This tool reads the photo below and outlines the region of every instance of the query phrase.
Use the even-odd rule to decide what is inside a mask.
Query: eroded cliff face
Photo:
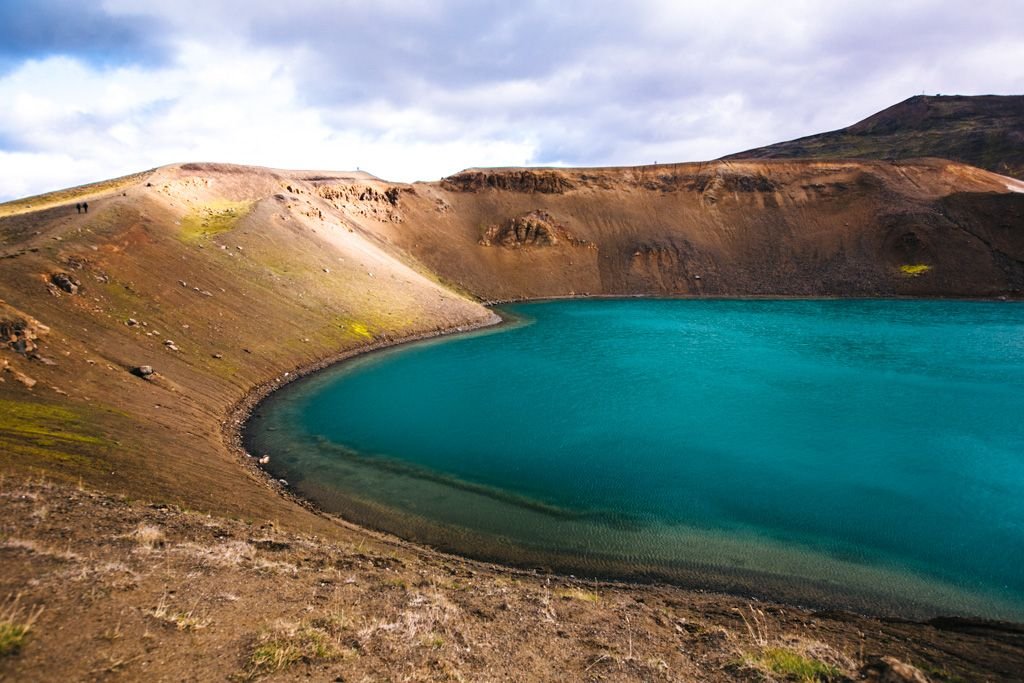
[[[635,168],[542,171],[502,170],[465,172],[435,184],[418,184],[416,196],[404,205],[409,225],[402,231],[383,229],[388,239],[464,289],[486,300],[586,294],[871,296],[1019,296],[1022,291],[1024,249],[1023,194],[1009,190],[1006,179],[968,166],[933,159],[913,162],[720,162]],[[435,209],[439,204],[451,208],[442,214]]]

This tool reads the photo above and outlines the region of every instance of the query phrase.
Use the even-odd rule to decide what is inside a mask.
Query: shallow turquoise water
[[[593,575],[647,576],[819,605],[922,616],[955,613],[1024,620],[1024,305],[934,301],[577,300],[520,305],[506,309],[521,322],[497,330],[409,346],[361,358],[286,387],[261,405],[246,431],[251,452],[270,453],[272,470],[300,493],[357,521],[466,554]]]

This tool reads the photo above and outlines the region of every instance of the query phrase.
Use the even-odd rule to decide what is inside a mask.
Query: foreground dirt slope
[[[509,602],[542,600],[549,580],[460,561],[396,543],[304,509],[228,442],[240,400],[310,367],[390,340],[494,323],[482,300],[589,294],[704,295],[919,295],[1020,297],[1024,279],[1024,185],[971,167],[928,159],[912,163],[778,162],[692,164],[641,168],[557,170],[471,170],[437,183],[392,184],[364,174],[285,171],[215,164],[180,165],[0,206],[0,468],[12,495],[0,553],[0,597],[24,593],[22,605],[47,607],[22,655],[0,658],[0,670],[18,678],[47,679],[47,662],[63,658],[67,678],[140,677],[121,657],[155,667],[168,679],[245,670],[258,635],[275,613],[297,618],[315,604],[313,585],[276,595],[270,578],[240,596],[238,615],[259,614],[259,626],[237,615],[209,629],[171,628],[174,642],[197,644],[188,661],[146,659],[146,603],[159,593],[191,594],[200,567],[158,547],[137,567],[136,525],[152,521],[144,505],[106,498],[109,494],[214,515],[207,523],[249,540],[266,522],[319,559],[353,545],[365,554],[430,565],[428,577],[402,576],[401,582],[435,581],[453,566],[513,581]],[[458,628],[490,630],[496,640],[439,668],[415,664],[409,678],[556,678],[559,670],[578,677],[644,678],[703,679],[738,658],[734,640],[718,640],[709,669],[679,658],[639,668],[632,652],[608,649],[594,632],[622,635],[619,616],[582,611],[587,628],[523,635],[537,615],[526,611],[497,629],[475,613],[494,609],[486,584],[472,584],[456,613]],[[1016,631],[988,630],[959,650],[940,647],[950,636],[932,626],[907,624],[878,641],[878,650],[983,678],[1005,678],[1024,658]],[[739,631],[732,606],[747,608],[742,600],[657,588],[677,609],[707,614],[702,627]],[[103,583],[69,581],[58,550],[91,559],[72,568],[86,578],[124,563],[146,589],[108,604]],[[827,623],[820,640],[851,657],[857,634],[882,624],[793,610],[793,624],[812,619]],[[81,654],[85,637],[99,641],[125,609],[135,620],[111,654],[110,672]],[[348,660],[317,671],[317,676],[350,665],[360,678],[377,667],[398,679],[410,652],[391,644],[357,665]],[[428,604],[432,597],[384,590],[356,594],[365,619],[405,601]],[[218,534],[174,513],[184,526],[171,545],[218,554]],[[263,546],[246,541],[241,564],[213,581],[235,586],[256,580],[248,573]],[[62,635],[81,619],[80,604],[87,586],[95,600],[78,641]],[[370,584],[390,581],[387,561],[363,566]],[[676,628],[670,620],[646,633],[663,647]],[[616,601],[646,600],[646,589],[615,587]],[[525,663],[515,658],[515,643],[529,637]],[[569,595],[570,613],[593,603]],[[199,593],[215,597],[222,590],[205,583]],[[88,199],[89,213],[77,214],[73,203]],[[579,654],[569,662],[557,658],[566,648]],[[851,674],[860,660],[839,662]],[[63,484],[29,484],[41,478]]]
[[[730,155],[725,159],[832,159],[836,158],[901,159],[935,156],[951,159],[1017,178],[1024,178],[1024,95],[945,96],[919,95],[905,100],[844,129],[818,134]]]
[[[360,681],[550,681],[573,680],[712,681],[792,679],[785,661],[812,662],[821,680],[873,680],[872,671],[889,668],[878,660],[892,656],[933,680],[1019,680],[1024,632],[947,619],[924,625],[870,619],[842,613],[819,613],[728,596],[680,591],[670,587],[616,585],[532,574],[448,557],[365,532],[341,539],[293,533],[275,523],[244,523],[161,505],[141,505],[89,490],[5,479],[0,486],[2,590],[18,589],[23,617],[35,605],[45,606],[20,654],[0,659],[0,676],[12,680],[96,680],[201,681],[261,678]]]

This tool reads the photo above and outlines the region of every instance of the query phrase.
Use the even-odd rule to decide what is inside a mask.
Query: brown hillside
[[[972,165],[1016,178],[1024,178],[1024,96],[921,96],[910,98],[844,129],[818,134],[730,155],[724,159],[828,159],[847,158],[870,159],[906,159],[928,157],[940,157]]]
[[[196,634],[170,629],[154,641],[137,632],[117,644],[105,668],[140,679],[144,662],[161,678],[178,680],[205,666],[216,676],[252,669],[246,659],[272,626],[274,610],[305,619],[296,605],[304,591],[234,590],[231,582],[255,581],[266,522],[297,548],[314,534],[358,556],[360,615],[372,618],[374,601],[413,620],[426,603],[443,633],[401,627],[415,633],[415,654],[350,630],[315,627],[396,676],[405,662],[415,662],[410,678],[498,678],[521,669],[527,678],[551,678],[550,647],[511,662],[517,630],[550,617],[573,679],[595,671],[628,679],[733,679],[739,652],[767,646],[736,621],[737,598],[700,598],[680,588],[657,589],[658,609],[632,619],[630,628],[655,640],[641,662],[619,637],[626,601],[650,599],[640,588],[618,587],[606,610],[583,593],[566,593],[581,609],[544,611],[546,578],[449,558],[356,529],[296,504],[230,441],[243,400],[322,363],[394,340],[495,323],[496,317],[480,301],[575,295],[736,295],[1021,297],[1024,286],[1024,185],[970,166],[935,159],[903,163],[752,161],[610,169],[494,169],[465,171],[438,183],[392,184],[364,174],[285,171],[217,164],[181,164],[77,190],[0,205],[0,462],[8,521],[0,531],[0,597],[23,592],[23,602],[48,606],[22,656],[0,659],[0,675],[40,680],[59,660],[64,679],[92,678],[100,657],[75,659],[83,645],[56,632],[74,618],[86,642],[99,642],[116,624],[150,613],[161,589],[167,603],[185,600],[192,572],[206,577],[195,602],[211,616],[225,591],[241,600],[235,617]],[[955,655],[935,646],[946,637],[929,626],[912,625],[869,642],[870,652],[897,654],[962,676],[999,679],[1024,660],[1019,636],[978,634]],[[94,543],[106,564],[122,562],[138,579],[94,588],[117,599],[79,601],[82,584],[65,581],[68,565],[37,549],[73,544],[79,557]],[[859,633],[882,630],[879,621],[770,606],[791,616],[772,618],[772,627],[809,634],[799,623],[825,623],[813,637],[852,652]],[[214,514],[209,524],[256,549],[237,562],[196,564],[172,551],[226,543],[197,517],[159,517],[134,500]],[[299,581],[342,587],[350,576],[313,548],[289,556]],[[142,522],[175,529],[151,566],[125,538]],[[153,651],[194,636],[194,659],[182,663]],[[304,654],[300,659],[321,677],[353,665]],[[109,495],[126,496],[123,523],[101,512]],[[678,618],[695,610],[707,615],[693,631]],[[705,644],[682,653],[670,634]],[[490,622],[501,623],[490,646],[480,639]],[[98,539],[88,520],[103,518],[108,535]],[[399,597],[383,588],[392,578],[406,587]],[[73,203],[88,197],[89,213],[77,214]],[[68,494],[79,485],[96,496]],[[25,509],[23,493],[39,506]],[[76,571],[101,571],[85,562]]]

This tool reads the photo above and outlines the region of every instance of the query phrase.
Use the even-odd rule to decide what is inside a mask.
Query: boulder
[[[139,377],[147,378],[154,374],[154,370],[152,366],[146,365],[139,365],[141,366],[136,366],[131,369],[131,373]]]
[[[918,668],[890,656],[886,656],[878,658],[873,658],[860,669],[860,679],[874,683],[929,683],[927,676]]]
[[[49,279],[51,283],[61,290],[69,294],[76,294],[82,283],[69,274],[64,272],[52,273]]]

